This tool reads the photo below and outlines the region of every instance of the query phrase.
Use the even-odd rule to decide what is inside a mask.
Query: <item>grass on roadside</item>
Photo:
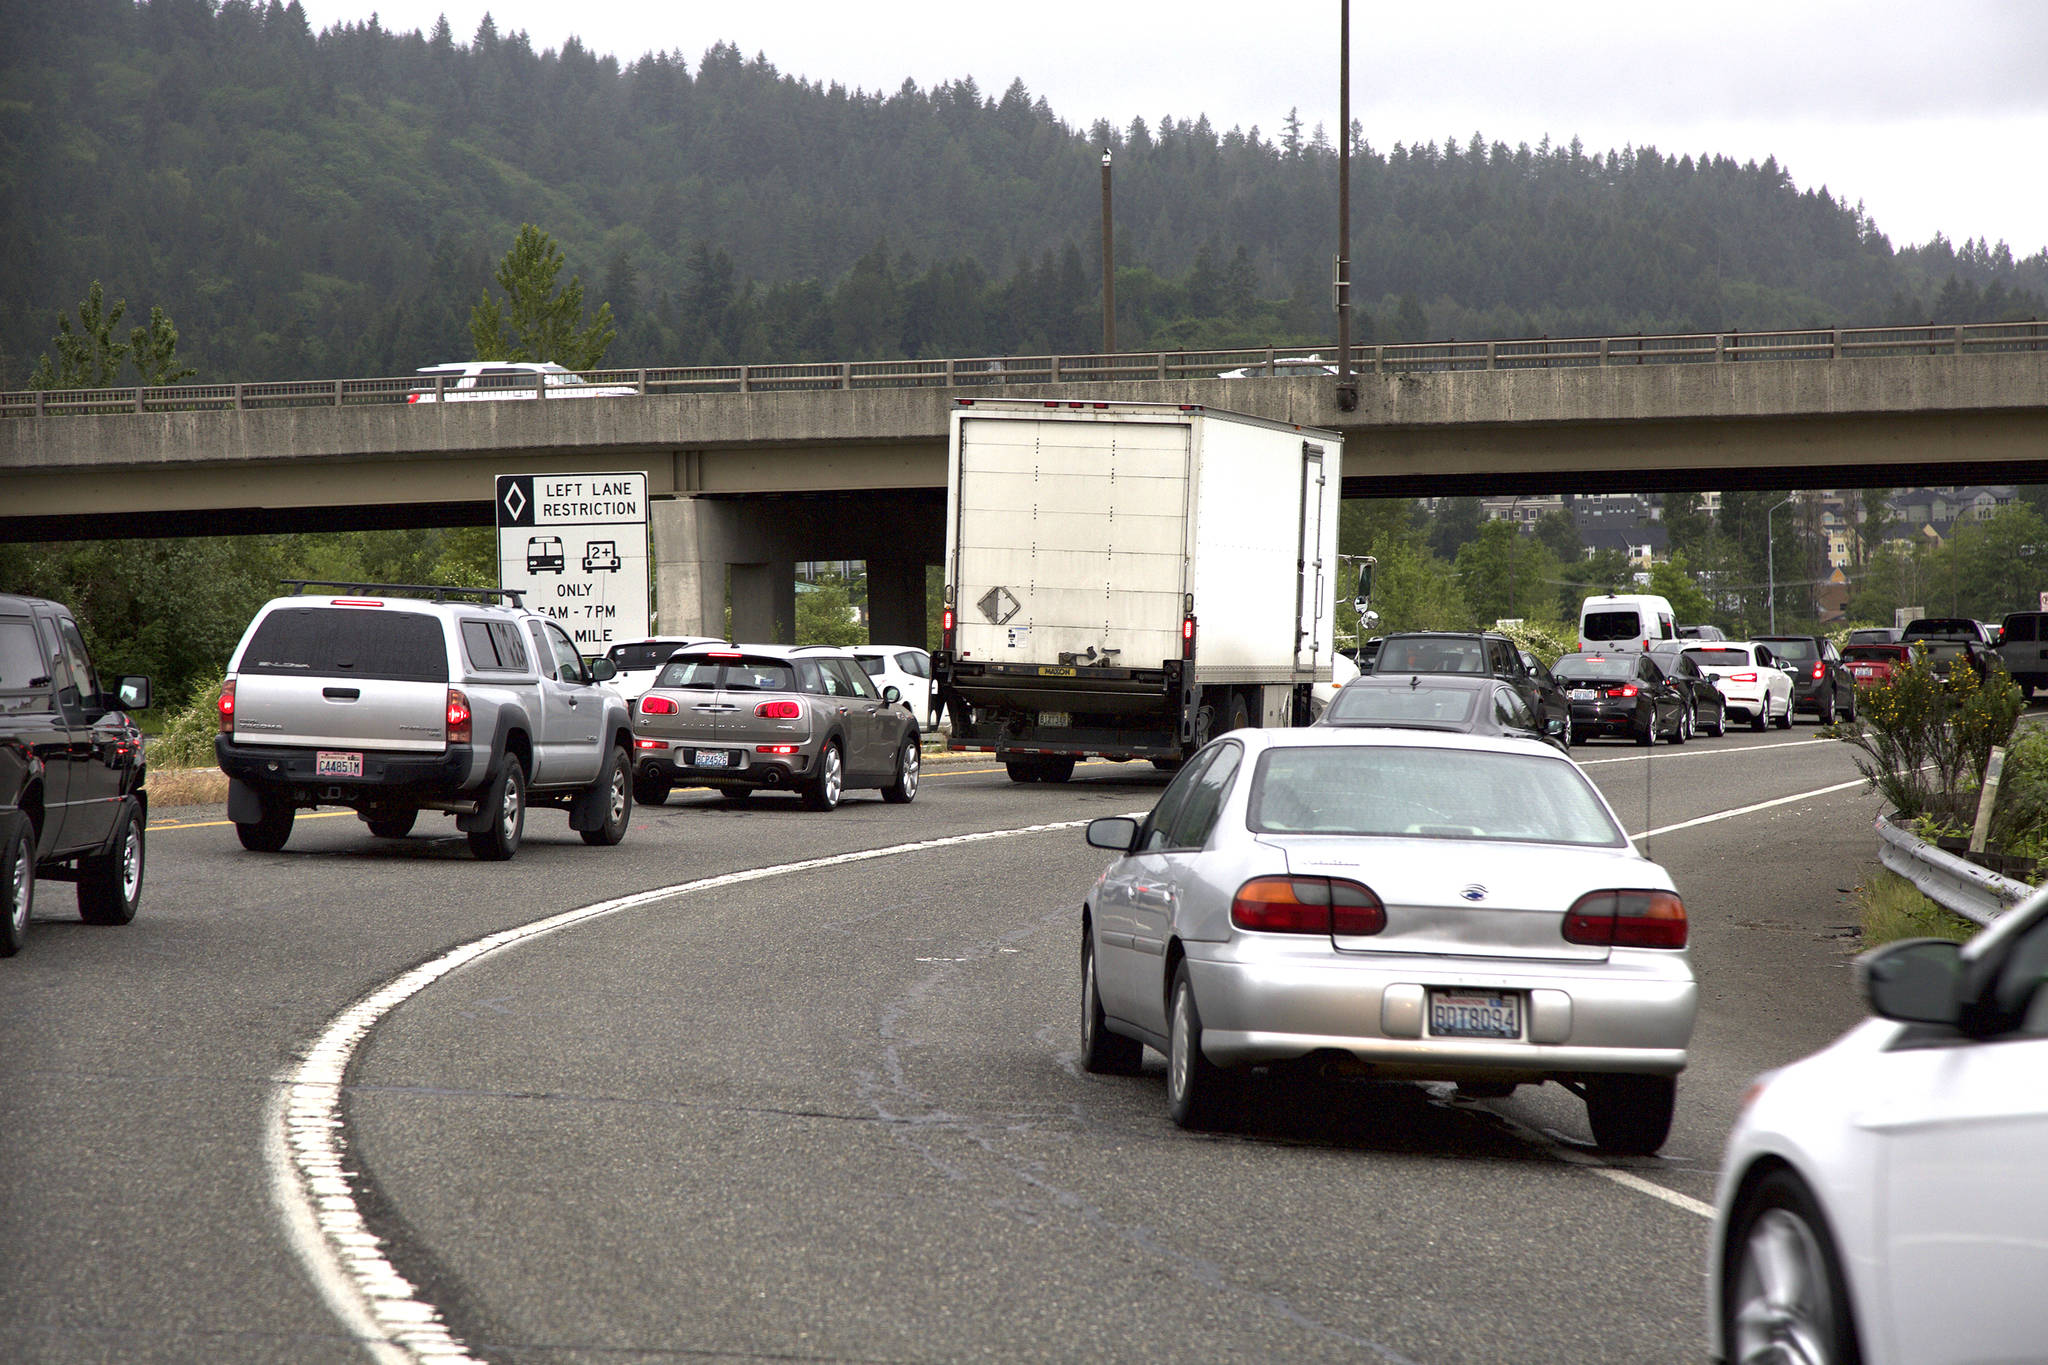
[[[1862,946],[1866,949],[1900,939],[1918,937],[1942,938],[1961,942],[1979,931],[1976,924],[1939,906],[1916,889],[1910,882],[1885,868],[1875,870],[1856,891],[1855,898],[1860,913]]]

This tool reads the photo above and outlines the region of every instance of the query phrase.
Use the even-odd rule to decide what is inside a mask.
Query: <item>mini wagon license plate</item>
[[[731,755],[725,750],[697,750],[693,760],[694,766],[704,768],[726,768],[731,766]]]
[[[363,755],[358,752],[316,751],[316,776],[359,777],[363,776]]]
[[[1517,1040],[1521,1036],[1519,994],[1507,993],[1431,990],[1429,994],[1431,1034],[1436,1036]]]

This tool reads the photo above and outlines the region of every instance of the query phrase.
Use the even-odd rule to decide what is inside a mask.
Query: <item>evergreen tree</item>
[[[498,265],[494,278],[507,297],[502,305],[486,290],[471,312],[470,329],[478,360],[523,362],[550,361],[577,371],[598,369],[615,334],[609,302],[601,305],[589,322],[584,321],[583,291],[579,276],[572,275],[566,287],[556,285],[565,257],[550,235],[529,223],[521,225],[512,247]]]

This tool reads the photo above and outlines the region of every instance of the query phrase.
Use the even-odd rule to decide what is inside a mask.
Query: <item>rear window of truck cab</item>
[[[24,616],[0,617],[0,713],[47,712],[54,709],[50,662],[45,657],[30,619]]]
[[[447,654],[439,618],[421,613],[383,608],[316,607],[277,608],[262,619],[243,653],[238,672],[249,675],[336,676],[395,681],[448,682]]]

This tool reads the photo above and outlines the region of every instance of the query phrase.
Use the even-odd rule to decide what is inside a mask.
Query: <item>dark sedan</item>
[[[1811,712],[1822,726],[1832,724],[1838,715],[1847,720],[1855,720],[1855,680],[1830,639],[1810,636],[1758,636],[1753,642],[1769,646],[1778,666],[1793,679],[1793,712]]]
[[[1564,748],[1565,722],[1546,722],[1534,713],[1516,687],[1493,678],[1451,675],[1368,676],[1352,681],[1339,692],[1317,724],[1329,727],[1373,727],[1434,730],[1469,734],[1514,736],[1547,740]]]
[[[1726,700],[1713,680],[1707,677],[1686,648],[1697,648],[1697,642],[1678,640],[1650,652],[1667,678],[1685,694],[1687,699],[1686,729],[1688,737],[1703,732],[1718,738],[1726,734]]]
[[[1652,655],[1633,653],[1581,653],[1562,656],[1552,667],[1552,674],[1571,700],[1571,742],[1602,736],[1633,738],[1639,745],[1648,746],[1661,736],[1676,745],[1685,742],[1686,696],[1667,678]]]

